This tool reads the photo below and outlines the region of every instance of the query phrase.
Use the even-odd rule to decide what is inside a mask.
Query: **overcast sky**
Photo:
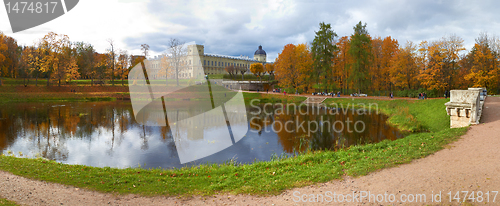
[[[333,30],[340,36],[352,35],[354,25],[361,21],[367,24],[367,29],[371,36],[393,36],[402,46],[408,40],[418,43],[424,40],[430,41],[439,39],[446,35],[455,34],[463,39],[466,49],[470,50],[480,32],[487,32],[491,35],[500,35],[500,1],[447,1],[429,0],[407,1],[394,0],[366,1],[329,0],[325,1],[315,0],[258,1],[220,0],[195,1],[179,0],[82,0],[68,13],[54,20],[36,27],[13,34],[5,9],[0,9],[0,31],[17,39],[19,44],[30,45],[51,31],[69,36],[71,41],[83,41],[93,44],[99,52],[105,52],[109,47],[106,39],[113,39],[117,48],[127,50],[132,54],[141,54],[140,45],[145,43],[151,46],[150,57],[161,53],[167,47],[169,38],[176,38],[185,42],[194,41],[205,46],[205,53],[229,55],[235,56],[244,55],[251,57],[260,44],[268,54],[268,61],[273,61],[287,43],[312,43],[320,22],[331,23]]]

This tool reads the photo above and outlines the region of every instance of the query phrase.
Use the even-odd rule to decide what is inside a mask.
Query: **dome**
[[[259,46],[259,49],[255,51],[254,55],[266,55],[266,53],[262,48],[262,46]]]

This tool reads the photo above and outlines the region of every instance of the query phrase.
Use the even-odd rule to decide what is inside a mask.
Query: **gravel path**
[[[336,180],[322,184],[289,190],[277,196],[262,197],[243,195],[219,195],[207,197],[195,197],[187,199],[178,199],[174,197],[159,197],[147,198],[134,195],[118,196],[90,191],[62,185],[31,180],[0,171],[0,196],[24,205],[191,205],[308,205],[329,204],[342,205],[346,204],[355,205],[365,204],[372,205],[407,205],[410,200],[420,201],[412,205],[459,205],[454,198],[450,203],[449,191],[452,197],[463,199],[465,192],[460,192],[459,196],[455,196],[458,191],[468,191],[468,197],[477,198],[479,193],[482,198],[482,202],[472,202],[472,198],[467,201],[474,205],[500,205],[500,194],[496,195],[495,191],[500,191],[500,117],[500,97],[488,97],[484,106],[485,110],[480,125],[473,126],[460,140],[449,145],[444,149],[430,156],[399,167],[386,169],[358,178],[346,177],[342,180]],[[345,203],[353,198],[347,195],[369,195],[362,199],[358,197],[353,201],[362,200],[364,202]],[[339,203],[341,196],[335,196],[335,200],[329,197],[334,197],[334,193],[344,195],[344,202]],[[441,193],[441,203],[431,197]],[[380,203],[375,200],[379,194]],[[474,190],[474,196],[470,195]]]

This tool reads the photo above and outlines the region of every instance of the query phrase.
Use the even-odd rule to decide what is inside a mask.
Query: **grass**
[[[330,106],[333,104],[342,105],[345,107],[354,105],[355,108],[359,108],[365,106],[372,106],[372,109],[376,107],[372,104],[376,104],[378,107],[378,111],[389,116],[388,123],[397,127],[400,131],[419,132],[437,132],[449,127],[449,117],[446,113],[444,104],[450,100],[448,99],[442,99],[412,100],[406,100],[396,99],[388,101],[386,100],[379,100],[358,98],[354,99],[350,98],[328,98],[323,103]]]
[[[220,193],[266,195],[278,194],[284,190],[342,178],[343,175],[357,176],[364,175],[377,170],[411,162],[412,160],[424,157],[442,149],[446,145],[456,140],[466,132],[467,128],[449,129],[449,119],[444,111],[444,100],[430,100],[409,102],[401,100],[387,101],[360,99],[333,99],[326,103],[353,103],[359,106],[363,103],[377,103],[380,111],[390,116],[392,124],[414,131],[421,131],[393,141],[387,140],[374,144],[355,146],[337,151],[310,151],[297,156],[287,156],[276,157],[266,162],[261,161],[242,165],[232,161],[220,165],[210,164],[186,168],[167,170],[159,168],[155,169],[130,168],[124,169],[91,167],[80,165],[67,165],[40,158],[36,159],[18,158],[11,156],[0,156],[0,169],[17,175],[35,179],[64,184],[104,192],[109,192],[121,194],[138,194],[147,196],[158,195],[174,196],[209,195]],[[262,94],[252,93],[246,94],[245,98],[256,97],[267,97]]]
[[[15,203],[15,202],[7,200],[8,199],[0,198],[0,206],[15,206],[19,205]]]
[[[22,86],[2,86],[0,89],[0,103],[17,102],[34,102],[57,101],[111,101],[124,98],[129,98],[128,87],[117,86],[113,87],[109,86],[96,86],[92,87],[88,86],[60,86],[62,87],[54,86],[49,87],[43,86],[30,86],[26,87]],[[77,92],[71,92],[74,88]]]

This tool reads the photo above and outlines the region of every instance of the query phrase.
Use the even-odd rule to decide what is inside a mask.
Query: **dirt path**
[[[219,195],[207,197],[196,197],[182,200],[172,197],[160,197],[146,198],[135,195],[117,196],[79,189],[77,188],[31,180],[0,171],[0,196],[24,205],[170,205],[292,205],[310,205],[327,204],[342,205],[347,203],[339,203],[339,195],[333,200],[326,195],[333,197],[333,193],[346,195],[344,201],[353,199],[348,194],[373,195],[369,203],[368,197],[355,199],[364,201],[349,204],[354,205],[366,204],[371,205],[392,205],[405,204],[402,200],[418,199],[419,203],[412,203],[416,205],[443,205],[458,204],[455,199],[451,202],[447,192],[451,192],[453,198],[458,191],[475,192],[473,197],[477,197],[477,192],[482,192],[483,199],[481,203],[475,202],[474,205],[500,205],[500,194],[496,195],[495,191],[500,191],[500,97],[488,97],[485,106],[485,110],[480,125],[473,126],[459,141],[449,145],[447,149],[442,150],[430,156],[399,167],[382,170],[369,175],[357,178],[347,177],[343,180],[336,180],[322,184],[289,190],[277,196],[259,197],[244,195]],[[441,203],[437,203],[430,195],[442,194]],[[374,202],[377,194],[382,202]],[[459,193],[462,200],[465,193]],[[323,194],[323,199],[319,198],[319,194]],[[294,202],[303,200],[309,202]],[[301,198],[305,194],[305,199]]]

